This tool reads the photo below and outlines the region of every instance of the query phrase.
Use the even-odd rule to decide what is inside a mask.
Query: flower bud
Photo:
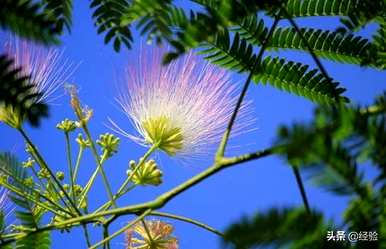
[[[75,185],[73,190],[75,195],[78,196],[82,193],[83,189],[80,185]]]
[[[59,122],[61,123],[58,123],[56,127],[61,130],[65,132],[66,133],[68,133],[75,130],[77,128],[76,123],[77,122],[68,119],[64,119],[66,120]]]
[[[99,140],[97,140],[97,144],[101,146],[104,154],[106,154],[107,159],[108,158],[112,156],[113,154],[117,152],[117,149],[119,145],[120,139],[111,134],[107,133],[100,135]]]
[[[60,171],[56,173],[56,178],[61,181],[64,180],[65,175],[64,172]]]
[[[134,184],[146,186],[147,185],[159,186],[162,182],[162,171],[158,168],[157,163],[153,160],[149,160],[144,163],[137,169],[135,170],[137,166],[134,161],[130,161],[130,165],[131,169],[126,172],[129,176],[133,173],[131,180]]]
[[[31,158],[28,158],[26,161],[22,162],[22,166],[25,168],[29,168],[33,167],[33,166],[35,162],[36,161]]]
[[[49,179],[50,177],[50,175],[47,169],[43,168],[40,170],[39,169],[38,176],[39,178],[44,179]]]
[[[24,185],[26,185],[28,187],[32,188],[34,184],[33,177],[29,177],[23,180]]]
[[[76,137],[76,141],[79,145],[80,146],[84,148],[89,147],[91,146],[91,142],[87,139],[84,139],[82,135],[83,134],[78,134],[77,139]]]

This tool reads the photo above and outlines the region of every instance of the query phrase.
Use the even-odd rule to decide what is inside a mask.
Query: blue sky
[[[206,223],[220,230],[243,215],[251,214],[275,206],[302,205],[301,198],[292,171],[280,158],[274,156],[233,167],[219,173],[180,195],[165,206],[162,211],[183,215]],[[128,121],[116,106],[114,99],[117,94],[117,87],[127,65],[135,62],[139,52],[140,37],[136,34],[134,38],[136,42],[132,50],[115,53],[110,45],[103,45],[103,36],[98,36],[92,22],[87,1],[75,1],[72,33],[63,36],[62,46],[65,50],[65,56],[79,65],[70,82],[78,85],[80,90],[79,94],[82,102],[94,109],[94,116],[89,124],[94,138],[105,132],[111,132],[105,125],[109,116],[121,124],[127,124],[127,129],[132,130]],[[253,101],[257,130],[241,136],[230,144],[236,149],[226,152],[232,154],[253,151],[269,147],[273,143],[278,125],[289,124],[294,121],[305,121],[310,119],[314,104],[304,98],[291,95],[268,86],[252,84],[247,97]],[[56,124],[65,118],[75,119],[69,104],[68,96],[63,96],[50,110],[50,117],[44,121],[39,129],[27,128],[28,132],[54,170],[65,170],[67,166],[64,150],[64,136],[55,128]],[[341,83],[347,90],[346,95],[356,103],[369,104],[375,95],[385,89],[384,84],[385,74],[375,70],[323,61],[325,67],[333,78]],[[201,163],[183,164],[160,154],[157,158],[164,173],[163,184],[158,187],[137,188],[118,202],[122,206],[150,200],[195,175],[210,165],[210,159]],[[126,138],[122,138],[119,153],[106,163],[105,170],[115,190],[124,179],[128,161],[132,159],[138,159],[146,150]],[[176,221],[170,221],[175,227],[175,234],[179,239],[181,249],[209,248],[219,248],[219,237],[194,226]],[[311,206],[323,211],[327,217],[339,221],[348,198],[338,198],[317,188],[306,182],[306,190]],[[13,151],[22,161],[26,158],[23,141],[17,133],[5,125],[0,125],[0,151]],[[78,248],[86,248],[81,229],[75,229],[70,234],[53,232],[53,249]],[[299,20],[300,26],[311,25],[320,28],[336,28],[338,23],[336,18],[311,18]],[[94,207],[106,201],[106,196],[101,179],[99,178],[90,193],[89,201]],[[80,178],[84,183],[95,167],[94,160],[88,150],[81,166]],[[299,61],[314,65],[310,56],[303,53],[285,52],[279,54],[290,60]],[[131,215],[119,218],[112,227],[111,231],[117,230],[133,217]],[[124,238],[120,236],[112,241],[113,248],[124,248]],[[100,229],[91,228],[93,243],[101,239]],[[247,76],[233,74],[234,82],[242,82]],[[369,32],[375,28],[371,26],[360,34],[369,37]],[[2,40],[7,36],[2,32]]]

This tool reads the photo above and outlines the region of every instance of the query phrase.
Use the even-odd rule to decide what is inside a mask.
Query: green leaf
[[[330,81],[320,74],[317,69],[311,70],[307,70],[310,66],[278,58],[266,57],[252,78],[256,83],[261,82],[264,84],[268,83],[273,86],[281,90],[287,91],[307,98],[315,102],[326,104],[336,103],[341,101],[348,102],[347,98],[340,96],[346,90],[338,87],[338,83]],[[230,40],[230,36],[227,30],[217,35],[214,42],[205,44],[203,49],[198,53],[205,55],[205,59],[209,60],[212,63],[222,67],[240,72],[247,72],[251,70],[256,60],[256,56],[253,50],[253,46],[244,39],[240,38],[239,32],[236,32],[232,42]]]
[[[43,0],[45,12],[48,16],[50,16],[56,20],[56,29],[58,32],[62,32],[64,28],[64,27],[69,31],[71,30],[72,20],[72,0]]]
[[[385,158],[386,152],[386,105],[385,96],[380,96],[372,106],[362,108],[358,106],[322,106],[315,110],[314,120],[305,124],[296,123],[290,126],[284,126],[279,129],[277,144],[281,144],[279,152],[286,158],[291,165],[302,166],[311,172],[311,179],[319,185],[328,190],[338,194],[355,194],[363,199],[371,198],[371,185],[375,188],[385,188],[386,164]],[[364,177],[363,171],[359,170],[358,164],[364,161],[371,161],[374,166],[378,168],[378,175],[370,179]]]
[[[50,232],[48,231],[44,231],[42,232],[32,233],[26,237],[22,239],[16,241],[16,245],[15,249],[49,249],[51,246]]]
[[[281,59],[277,57],[266,57],[263,61],[260,69],[253,78],[256,83],[261,82],[264,84],[270,83],[269,84],[281,90],[284,90],[309,99],[312,101],[324,104],[331,104],[339,102],[349,102],[346,97],[341,96],[345,89],[338,87],[338,82],[332,82],[324,77],[317,69],[309,70],[309,66],[291,61],[286,61],[285,59]]]
[[[288,0],[286,6],[287,10],[291,17],[297,17],[318,16],[348,16],[351,11],[355,8],[357,4],[360,0]]]
[[[325,240],[327,232],[331,226],[325,223],[321,213],[313,211],[310,213],[303,209],[293,208],[272,208],[265,212],[259,213],[252,217],[244,217],[237,222],[229,226],[225,232],[224,243],[229,246],[233,246],[238,249],[255,248],[255,247],[278,248],[285,245],[285,248],[318,248],[322,249],[327,248],[328,244],[334,248],[349,248],[342,243],[336,243],[336,246],[334,247],[335,242],[329,243]]]
[[[31,196],[32,189],[24,184],[24,180],[28,177],[27,171],[22,167],[15,157],[8,153],[0,153],[0,172],[3,178],[5,175],[8,179],[8,184],[11,184],[21,192],[27,194]],[[27,227],[33,228],[37,228],[38,226],[41,215],[41,210],[36,207],[34,203],[29,200],[22,195],[19,195],[15,193],[10,193],[9,197],[15,204],[22,209],[15,212],[16,217],[20,220],[21,224]]]
[[[108,43],[113,40],[113,44],[114,50],[118,52],[121,47],[122,42],[126,47],[130,49],[133,38],[131,33],[130,26],[126,25],[121,25],[121,19],[123,15],[128,8],[128,2],[125,0],[92,0],[90,4],[90,8],[93,9],[92,17],[97,28],[97,34],[106,33],[105,39],[105,43]]]
[[[363,64],[382,68],[379,63],[371,62],[366,63],[370,59],[376,56],[373,45],[362,37],[335,31],[324,30],[309,28],[302,28],[301,31],[303,36],[307,41],[316,55],[322,58],[342,63]],[[276,28],[268,44],[267,49],[273,49],[277,50],[282,49],[290,49],[303,51],[308,53],[309,51],[306,43],[301,38],[298,32],[293,28],[288,27],[284,28]],[[261,46],[262,42],[265,38],[268,32],[263,20],[259,19],[255,16],[249,16],[232,29],[234,32],[239,32],[240,36],[255,45]]]
[[[21,70],[17,68],[15,70],[13,60],[8,58],[4,54],[0,58],[0,108],[10,108],[18,114],[22,119],[27,118],[32,125],[36,126],[39,124],[40,118],[48,116],[48,108],[46,104],[42,103],[37,103],[36,100],[40,95],[33,92],[33,85],[29,83],[31,77],[27,76],[21,76]]]
[[[56,20],[42,11],[41,5],[35,1],[29,0],[2,0],[0,11],[0,26],[4,29],[10,30],[22,37],[35,40],[47,44],[58,43],[58,40],[56,36],[58,32],[56,24]]]

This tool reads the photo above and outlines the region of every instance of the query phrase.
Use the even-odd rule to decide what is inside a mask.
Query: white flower
[[[165,152],[170,156],[191,157],[210,153],[213,146],[219,143],[234,110],[238,95],[236,85],[230,81],[230,75],[215,66],[209,64],[190,54],[162,67],[160,56],[144,56],[138,68],[132,67],[128,68],[128,77],[127,87],[119,96],[118,101],[124,112],[133,123],[139,135],[135,136],[129,134],[112,122],[115,130],[141,144],[149,147],[153,146]],[[247,105],[243,105],[239,114],[243,122],[236,125],[233,135],[239,133],[245,126],[250,124],[251,119],[246,115]]]

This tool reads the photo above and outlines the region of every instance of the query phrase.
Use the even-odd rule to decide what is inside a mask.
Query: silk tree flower
[[[137,223],[133,228],[126,230],[126,248],[129,249],[178,249],[178,239],[171,235],[174,229],[172,225],[158,220],[154,220],[150,221],[143,221],[143,224]]]
[[[130,134],[110,120],[115,131],[147,147],[154,147],[165,152],[170,156],[178,156],[183,159],[187,157],[191,158],[209,154],[220,141],[235,107],[238,96],[238,86],[230,81],[230,76],[227,72],[205,62],[190,54],[165,66],[161,66],[161,56],[154,52],[151,56],[144,56],[137,67],[128,67],[128,86],[123,90],[118,98],[118,102],[138,133],[134,135]],[[254,118],[251,118],[249,104],[242,104],[236,126],[231,134],[234,135],[244,131],[246,127],[250,125]]]
[[[14,59],[14,69],[21,68],[20,77],[30,75],[29,84],[32,84],[32,94],[39,94],[34,101],[37,103],[52,103],[59,97],[56,93],[66,82],[73,73],[76,67],[76,66],[63,57],[63,52],[56,49],[49,49],[18,39],[13,39],[5,44],[5,50],[9,57]],[[16,111],[9,108],[0,107],[0,120],[15,128],[20,127],[23,119]]]

